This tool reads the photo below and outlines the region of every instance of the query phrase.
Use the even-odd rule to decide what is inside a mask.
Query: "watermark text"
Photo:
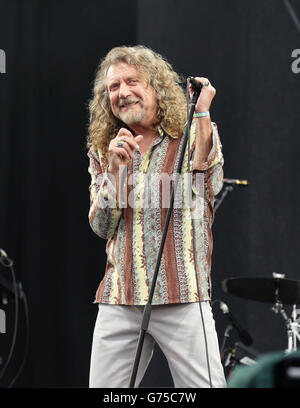
[[[291,56],[294,60],[291,65],[292,72],[295,74],[298,74],[300,71],[300,49],[294,49],[292,52]]]
[[[6,55],[4,50],[2,49],[0,49],[0,73],[6,73]]]
[[[6,315],[4,310],[0,309],[0,333],[6,333]]]
[[[126,166],[120,166],[121,170],[116,178],[111,174],[99,174],[97,181],[98,186],[104,186],[108,194],[98,194],[96,204],[98,208],[125,208],[129,207],[137,209],[154,209],[169,208],[170,204],[172,188],[174,191],[174,198],[173,205],[175,209],[187,210],[191,212],[191,216],[197,218],[202,216],[204,203],[204,173],[196,173],[193,175],[189,173],[180,174],[156,173],[142,174],[138,175],[134,173],[128,175]]]

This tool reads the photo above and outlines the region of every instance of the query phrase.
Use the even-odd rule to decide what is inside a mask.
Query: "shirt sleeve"
[[[90,194],[90,199],[89,222],[92,229],[97,235],[104,239],[108,239],[113,236],[118,225],[123,210],[118,207],[116,190],[114,184],[108,175],[106,161],[103,157],[99,157],[99,153],[92,148],[88,152],[88,156],[90,160],[88,170],[91,176],[91,183],[89,188]]]
[[[210,151],[206,162],[200,162],[194,157],[193,164],[193,173],[198,172],[204,172],[205,178],[205,191],[208,199],[212,200],[214,196],[218,194],[221,190],[223,186],[223,168],[224,160],[222,152],[222,146],[219,135],[218,130],[216,123],[212,122],[212,147]]]

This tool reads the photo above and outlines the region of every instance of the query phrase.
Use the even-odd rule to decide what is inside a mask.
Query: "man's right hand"
[[[143,138],[142,134],[135,137],[132,134],[129,130],[125,128],[121,128],[115,138],[111,140],[108,150],[109,156],[109,172],[116,174],[118,173],[120,165],[126,165],[129,161],[133,159],[135,151],[140,149],[138,144]]]

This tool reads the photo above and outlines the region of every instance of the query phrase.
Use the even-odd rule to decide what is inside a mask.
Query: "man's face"
[[[110,101],[111,108],[114,115],[128,125],[133,125],[137,124],[141,126],[148,127],[152,126],[156,120],[157,108],[157,99],[154,90],[141,75],[134,66],[122,62],[111,66],[108,70],[106,80],[107,78],[107,85]]]

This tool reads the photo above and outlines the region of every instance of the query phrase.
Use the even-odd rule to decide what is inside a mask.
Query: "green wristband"
[[[193,116],[194,118],[198,118],[207,117],[211,114],[209,114],[209,111],[208,111],[204,112],[195,112]]]

